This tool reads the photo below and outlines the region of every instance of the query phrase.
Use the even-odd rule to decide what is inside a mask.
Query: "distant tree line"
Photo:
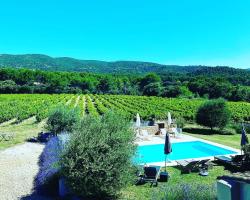
[[[246,101],[250,102],[250,88],[248,84],[248,80],[234,78],[234,75],[226,74],[216,74],[207,76],[203,75],[168,73],[158,75],[153,73],[144,75],[100,74],[69,72],[52,72],[36,70],[4,68],[0,70],[0,93],[81,93],[108,94],[144,95],[149,96],[176,97],[183,97],[192,98],[196,97],[215,98],[221,97],[233,101]]]

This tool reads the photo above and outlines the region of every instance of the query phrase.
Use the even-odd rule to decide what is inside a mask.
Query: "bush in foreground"
[[[242,132],[242,124],[240,123],[236,123],[238,124],[233,124],[232,127],[235,131],[237,134],[241,134]],[[244,127],[246,132],[249,133],[250,133],[250,125],[245,124]]]
[[[132,159],[131,159],[135,152],[134,139],[134,134],[131,129],[129,123],[122,117],[112,113],[108,113],[99,118],[88,116],[82,120],[80,127],[75,133],[71,135],[71,139],[60,160],[61,171],[62,175],[65,179],[68,186],[74,194],[90,199],[115,199],[118,195],[121,188],[123,187],[133,179],[133,175],[132,170],[133,170]]]
[[[165,195],[159,199],[166,200],[216,200],[216,185],[210,185],[194,183],[187,184],[181,183],[182,184],[167,186],[168,187],[163,187]]]
[[[80,119],[80,115],[79,110],[75,109],[72,109],[68,107],[62,106],[60,106],[58,107],[50,113],[50,114],[47,121],[47,129],[52,132],[52,133],[57,134],[64,132],[70,132],[74,130],[77,126],[79,123]]]
[[[215,100],[211,100],[206,102],[202,105],[200,107],[197,112],[196,117],[196,122],[201,125],[208,127],[212,130],[213,130],[213,128],[217,127],[221,129],[225,128],[229,121],[230,117],[230,113],[227,107],[225,100],[221,99],[217,99]]]
[[[51,188],[58,186],[54,183],[58,183],[57,176],[59,169],[57,165],[56,165],[59,159],[60,149],[58,137],[52,137],[48,142],[39,158],[39,171],[36,177],[35,184],[36,190],[43,193],[43,190],[49,187],[50,187],[50,190],[46,190],[52,192],[55,191]]]

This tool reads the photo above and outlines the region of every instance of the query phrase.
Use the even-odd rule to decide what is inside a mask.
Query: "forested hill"
[[[46,55],[36,54],[14,55],[4,54],[0,54],[0,67],[23,68],[44,70],[47,71],[57,71],[80,72],[105,73],[118,73],[123,74],[129,73],[144,74],[152,72],[160,74],[165,73],[173,72],[184,73],[191,73],[198,70],[205,68],[205,66],[187,66],[167,65],[163,65],[155,63],[148,62],[130,61],[123,61],[109,62],[93,60],[80,60],[72,58],[66,57],[54,58]]]
[[[196,72],[192,72],[193,75],[198,76],[196,75],[200,75],[215,76],[213,75],[218,74],[231,75],[229,76],[237,74],[242,75],[246,74],[246,71],[248,71],[243,69],[239,69],[227,67],[220,66],[222,67],[204,67],[195,71]]]
[[[194,98],[198,97],[211,98],[217,98],[221,97],[233,101],[246,101],[250,102],[250,73],[246,69],[245,75],[238,69],[235,74],[229,73],[231,69],[226,68],[221,72],[221,68],[212,68],[218,73],[210,73],[209,76],[210,68],[201,71],[197,70],[197,75],[195,73],[165,73],[160,75],[155,73],[151,73],[143,75],[129,74],[100,74],[72,72],[58,72],[24,69],[2,68],[4,69],[0,69],[0,93],[81,93],[104,94],[115,94],[138,95],[170,97],[177,97]],[[229,70],[229,72],[223,74],[224,70]]]

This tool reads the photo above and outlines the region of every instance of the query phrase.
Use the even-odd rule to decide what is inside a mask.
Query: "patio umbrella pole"
[[[166,173],[166,169],[167,155],[170,154],[172,151],[172,147],[171,146],[169,134],[166,134],[165,141],[164,149],[165,159],[165,171]]]
[[[166,165],[167,155],[165,155],[165,173],[166,171]]]
[[[246,144],[249,144],[249,142],[244,126],[243,122],[242,124],[242,128],[241,139],[241,156],[243,153],[243,149]]]

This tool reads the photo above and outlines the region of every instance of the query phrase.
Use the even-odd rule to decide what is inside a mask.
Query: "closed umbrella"
[[[139,128],[140,128],[141,124],[141,122],[139,114],[137,112],[136,119],[136,127]]]
[[[242,123],[242,128],[241,141],[241,147],[242,147],[249,143],[249,142],[245,129],[243,124]]]
[[[166,170],[166,165],[167,155],[171,153],[172,151],[172,146],[170,141],[170,137],[169,134],[166,134],[165,141],[164,149],[165,159],[165,172]]]
[[[169,127],[172,123],[171,115],[169,111],[168,113],[168,125]]]

